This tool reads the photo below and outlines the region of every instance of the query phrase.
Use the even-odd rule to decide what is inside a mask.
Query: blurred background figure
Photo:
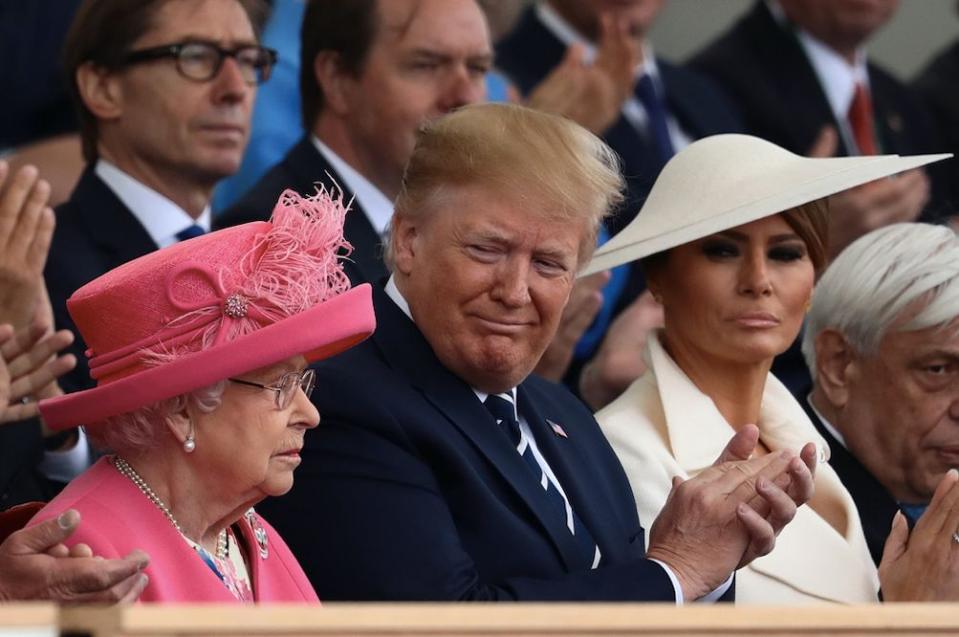
[[[58,222],[45,275],[58,327],[74,328],[64,303],[73,291],[106,271],[143,254],[210,229],[209,203],[215,183],[238,169],[249,131],[250,115],[257,84],[268,78],[274,61],[273,53],[257,44],[256,28],[262,14],[258,3],[244,0],[160,1],[89,0],[78,9],[64,45],[64,60],[70,93],[78,112],[86,168],[69,200],[57,208]],[[80,365],[65,383],[69,389],[89,386],[82,339],[78,338],[73,348]]]
[[[941,140],[935,138],[929,113],[908,87],[870,59],[865,49],[872,36],[896,14],[899,0],[854,1],[776,0],[769,2],[758,1],[730,29],[692,58],[691,66],[715,78],[735,102],[743,116],[748,131],[799,154],[818,156],[841,156],[879,154],[916,154],[947,150]],[[953,214],[953,205],[947,200],[939,166],[863,186],[831,201],[830,255],[835,255],[852,240],[874,228],[897,222],[948,217]]]

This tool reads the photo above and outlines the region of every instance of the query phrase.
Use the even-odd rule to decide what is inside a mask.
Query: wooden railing
[[[142,605],[117,608],[58,608],[47,605],[0,605],[0,635],[58,635],[102,637],[188,637],[204,635],[250,637],[294,636],[393,637],[405,636],[454,637],[663,635],[668,636],[770,636],[775,637],[825,635],[858,636],[959,635],[959,605],[895,604],[848,607],[826,606],[779,608],[770,607],[692,606],[681,607],[632,604],[329,604],[322,607],[290,606],[176,606]]]

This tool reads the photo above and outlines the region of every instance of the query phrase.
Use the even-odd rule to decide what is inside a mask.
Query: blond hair
[[[452,188],[477,185],[530,204],[527,210],[546,218],[562,222],[581,221],[588,227],[579,252],[579,264],[584,266],[592,255],[600,222],[622,199],[623,181],[617,155],[602,141],[584,128],[562,117],[511,104],[489,103],[467,106],[423,126],[418,133],[415,148],[406,168],[400,193],[395,204],[395,216],[410,218],[430,214],[447,201]],[[395,247],[391,236],[384,257],[391,269]]]

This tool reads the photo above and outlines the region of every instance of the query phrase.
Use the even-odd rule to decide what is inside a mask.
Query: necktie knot
[[[507,434],[516,447],[520,441],[520,433],[515,404],[515,402],[511,393],[504,393],[502,394],[490,394],[484,402],[485,407],[492,415],[496,421]]]
[[[193,224],[180,231],[175,235],[178,241],[183,241],[197,237],[207,233],[199,224]]]

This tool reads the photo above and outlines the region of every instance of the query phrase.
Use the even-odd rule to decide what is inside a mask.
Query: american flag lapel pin
[[[549,419],[546,419],[546,422],[557,436],[560,436],[565,439],[568,439],[568,435],[564,429],[561,425]]]

